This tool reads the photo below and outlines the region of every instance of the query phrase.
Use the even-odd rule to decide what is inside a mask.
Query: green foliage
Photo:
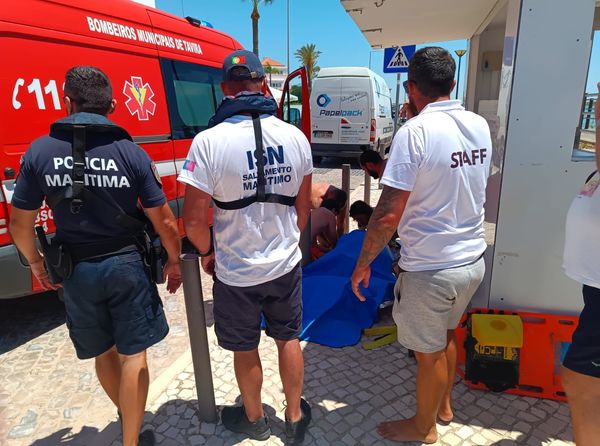
[[[264,66],[264,70],[265,74],[279,74],[280,72],[278,69],[271,66],[270,63],[268,63]]]
[[[317,66],[318,57],[323,53],[317,50],[315,44],[306,44],[297,50],[294,54],[301,64],[306,67],[307,70],[309,86],[312,85],[312,81],[317,75],[321,68]]]
[[[297,104],[298,103],[302,103],[302,89],[300,85],[292,85],[290,89],[290,93],[298,98]]]

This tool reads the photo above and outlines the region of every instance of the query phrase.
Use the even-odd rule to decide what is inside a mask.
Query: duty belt
[[[72,259],[73,263],[77,263],[90,260],[99,259],[122,253],[133,251],[140,251],[140,248],[133,238],[121,238],[119,239],[108,239],[101,241],[89,243],[77,244],[68,245],[68,249]]]

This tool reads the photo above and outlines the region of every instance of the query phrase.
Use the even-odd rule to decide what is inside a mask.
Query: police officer
[[[181,274],[179,265],[180,243],[176,221],[166,201],[158,174],[149,156],[131,140],[128,133],[106,118],[115,108],[110,81],[100,69],[89,66],[77,66],[66,73],[64,103],[69,116],[54,123],[49,134],[34,141],[23,156],[13,198],[10,231],[16,245],[27,260],[33,273],[44,289],[63,287],[69,333],[80,359],[95,358],[96,371],[101,385],[116,406],[122,419],[123,444],[127,446],[155,444],[153,431],[140,432],[149,384],[146,349],[167,336],[168,327],[156,286],[144,261],[136,231],[125,225],[101,204],[105,203],[131,216],[135,215],[139,201],[160,237],[169,257],[164,272],[167,278],[167,289],[173,294],[181,284]],[[32,230],[37,212],[44,201],[73,189],[73,127],[87,128],[85,136],[85,189],[100,200],[76,202],[67,199],[59,200],[54,209],[56,232],[53,242],[65,246],[72,257],[72,273],[58,286],[49,279],[43,256],[36,247]]]

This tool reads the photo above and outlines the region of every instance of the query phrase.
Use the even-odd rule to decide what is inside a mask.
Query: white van
[[[310,98],[311,120],[311,141],[313,157],[318,160],[321,156],[342,157],[353,157],[368,149],[386,149],[390,146],[394,130],[390,92],[383,78],[367,68],[361,67],[334,67],[321,69],[318,76],[313,81]]]

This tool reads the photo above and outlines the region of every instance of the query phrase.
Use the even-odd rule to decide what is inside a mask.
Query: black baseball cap
[[[223,81],[239,81],[257,79],[263,78],[265,75],[262,65],[258,57],[252,52],[245,50],[238,50],[226,56],[223,66]],[[236,70],[235,74],[231,73],[232,69],[236,67],[242,67],[247,70]]]

